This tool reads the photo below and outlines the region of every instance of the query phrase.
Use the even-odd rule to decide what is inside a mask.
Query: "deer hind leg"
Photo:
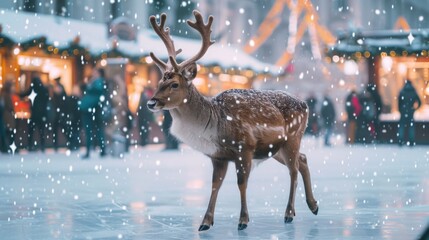
[[[202,222],[199,228],[199,231],[205,231],[209,229],[214,223],[214,213],[218,192],[222,184],[225,177],[227,171],[228,163],[227,161],[222,161],[214,159],[212,159],[213,169],[212,186],[212,190],[210,199],[207,210],[204,217]]]
[[[293,140],[295,141],[288,141],[277,153],[273,158],[288,167],[291,181],[290,182],[290,190],[289,197],[284,219],[285,223],[289,223],[293,221],[293,217],[295,216],[295,210],[294,205],[296,192],[297,182],[298,184],[297,177],[299,169],[299,163],[298,159],[299,155],[299,145],[300,145],[299,141]]]
[[[306,201],[308,206],[310,210],[313,214],[317,215],[318,211],[318,207],[317,202],[314,198],[311,185],[311,178],[307,162],[307,158],[305,154],[300,153],[299,156],[299,171],[303,179],[306,197]]]
[[[252,153],[250,152],[246,152],[237,160],[235,160],[236,169],[237,175],[237,182],[240,193],[241,203],[240,220],[239,218],[238,230],[243,230],[247,228],[247,225],[249,221],[249,216],[247,206],[246,192],[247,188],[248,180],[250,174],[252,162]]]

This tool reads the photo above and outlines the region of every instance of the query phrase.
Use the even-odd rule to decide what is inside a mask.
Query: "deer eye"
[[[179,84],[177,83],[173,83],[172,85],[171,83],[171,88],[175,89],[179,87]]]

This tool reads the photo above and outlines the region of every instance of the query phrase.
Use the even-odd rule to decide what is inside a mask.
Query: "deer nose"
[[[152,99],[147,102],[147,107],[152,110],[154,109],[158,101],[156,99]]]

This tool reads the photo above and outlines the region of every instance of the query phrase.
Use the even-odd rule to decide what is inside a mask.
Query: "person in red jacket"
[[[347,123],[347,134],[346,143],[354,144],[355,140],[357,127],[357,121],[362,111],[362,107],[359,100],[358,96],[355,90],[351,90],[349,94],[346,99],[346,103]]]

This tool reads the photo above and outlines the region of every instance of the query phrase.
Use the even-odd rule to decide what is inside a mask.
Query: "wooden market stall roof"
[[[345,33],[339,35],[335,45],[328,47],[327,55],[331,57],[336,55],[340,57],[351,58],[369,57],[378,55],[395,56],[406,56],[410,55],[423,56],[428,56],[429,48],[429,29],[421,29],[417,30],[390,30],[368,31],[352,31]]]
[[[166,49],[159,37],[151,29],[139,29],[135,41],[119,40],[117,38],[108,36],[109,30],[107,24],[103,24],[81,21],[57,16],[0,9],[0,47],[5,47],[15,45],[24,48],[27,46],[38,46],[49,53],[63,53],[64,51],[69,54],[90,56],[96,58],[107,56],[116,55],[136,60],[149,56],[150,51],[156,52],[159,57],[164,59],[168,58]],[[276,75],[281,73],[281,69],[270,64],[261,62],[246,53],[238,47],[220,44],[214,44],[207,52],[205,56],[198,62],[204,65],[209,66],[217,65],[227,69],[233,68],[239,70],[249,69],[259,73],[266,73]],[[178,60],[189,58],[195,54],[196,49],[200,49],[200,41],[185,38],[176,36],[171,36],[178,48],[182,48],[182,53],[178,56]]]

